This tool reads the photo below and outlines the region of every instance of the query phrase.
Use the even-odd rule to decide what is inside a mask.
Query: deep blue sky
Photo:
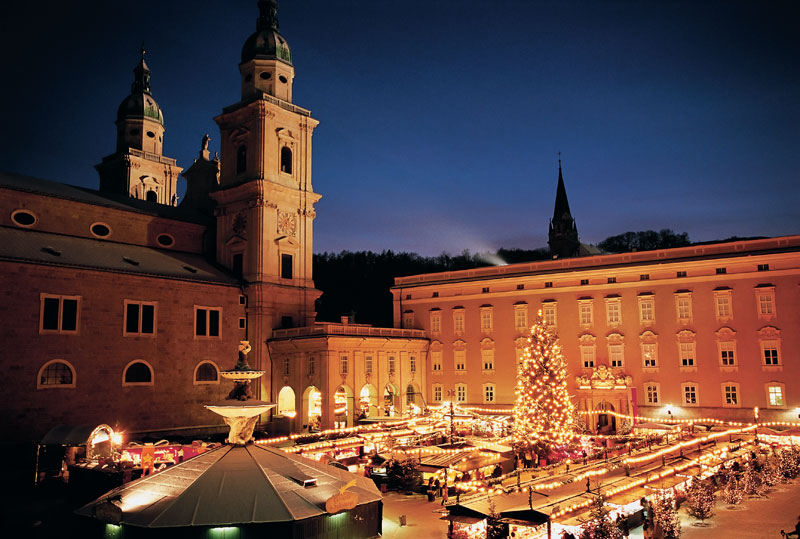
[[[544,247],[556,189],[558,151],[562,152],[566,187],[582,241],[592,243],[628,230],[671,228],[699,241],[731,236],[800,234],[800,1],[705,2],[474,0],[281,0],[278,13],[282,32],[292,48],[295,67],[294,100],[322,122],[314,134],[313,182],[322,195],[315,224],[315,251],[402,249],[427,254],[508,247]],[[255,28],[256,0],[131,2],[48,1],[6,6],[0,25],[2,56],[0,169],[96,188],[99,180],[92,166],[114,150],[116,106],[128,94],[141,40],[146,41],[154,95],[165,113],[165,153],[187,168],[196,156],[203,133],[211,133],[211,151],[218,150],[218,131],[212,117],[239,98],[238,64],[241,45]]]

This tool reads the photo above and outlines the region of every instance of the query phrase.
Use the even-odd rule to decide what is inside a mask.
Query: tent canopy
[[[39,443],[39,445],[66,445],[70,446],[81,445],[86,445],[90,436],[94,430],[104,427],[109,432],[113,432],[110,426],[104,425],[95,426],[85,425],[59,425],[51,429],[45,435]]]

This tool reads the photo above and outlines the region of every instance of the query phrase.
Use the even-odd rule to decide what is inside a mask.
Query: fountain
[[[247,354],[253,349],[248,341],[241,341],[238,347],[238,360],[233,370],[220,371],[221,377],[234,381],[234,387],[224,401],[214,404],[204,405],[207,409],[223,417],[226,424],[231,428],[226,442],[235,445],[244,445],[252,441],[254,429],[260,415],[276,406],[276,404],[253,399],[250,384],[251,380],[255,380],[264,375],[266,371],[253,369],[247,363]]]

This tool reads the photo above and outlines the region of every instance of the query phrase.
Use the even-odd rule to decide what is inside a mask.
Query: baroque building
[[[800,293],[800,235],[641,252],[589,256],[396,278],[393,289],[395,326],[424,330],[431,340],[425,392],[430,403],[454,400],[470,406],[510,409],[515,399],[514,389],[517,366],[530,326],[539,314],[558,336],[571,371],[570,391],[579,409],[597,412],[590,427],[606,431],[615,429],[615,418],[603,411],[658,417],[695,418],[712,417],[743,421],[753,420],[755,407],[763,420],[796,421],[800,399],[800,363],[797,359]]]
[[[0,397],[4,412],[0,425],[7,436],[33,441],[56,425],[108,423],[131,434],[200,433],[223,428],[200,404],[226,398],[218,370],[232,367],[239,340],[251,341],[250,366],[268,371],[254,391],[256,398],[281,402],[277,428],[295,429],[352,424],[357,415],[384,416],[423,406],[422,390],[427,342],[422,332],[364,327],[347,323],[315,325],[315,302],[321,293],[314,288],[312,269],[314,205],[321,199],[312,187],[312,134],[318,122],[291,100],[295,73],[290,46],[279,30],[275,0],[259,0],[255,31],[244,41],[239,66],[241,98],[218,114],[220,155],[211,157],[208,135],[203,136],[197,159],[183,174],[187,184],[185,197],[176,205],[177,180],[182,168],[164,154],[164,115],[154,97],[144,53],[135,68],[132,89],[117,110],[115,151],[96,166],[100,178],[98,191],[10,173],[0,173],[0,269],[4,275],[3,347],[11,352],[0,356],[3,372],[14,373],[16,385]]]

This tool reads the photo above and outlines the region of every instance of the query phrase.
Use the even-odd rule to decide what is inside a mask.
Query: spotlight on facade
[[[666,410],[668,415],[671,420],[672,418],[672,412],[673,408],[672,404],[667,404],[666,406]]]
[[[795,408],[795,411],[798,416],[798,419],[800,419],[800,407],[796,407],[798,408]]]

